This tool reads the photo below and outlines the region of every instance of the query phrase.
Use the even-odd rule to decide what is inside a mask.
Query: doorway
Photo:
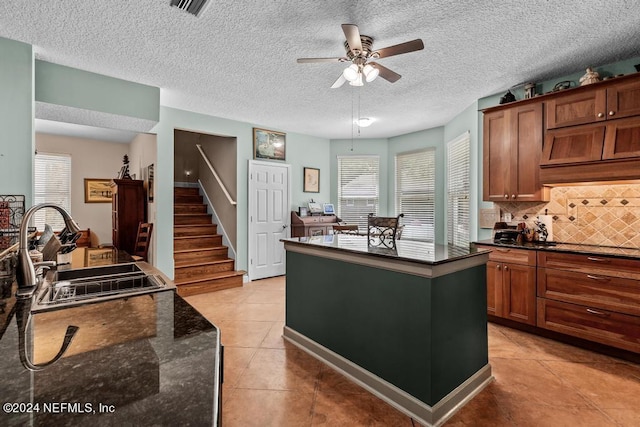
[[[249,279],[254,280],[281,275],[285,275],[285,255],[284,244],[279,240],[290,237],[289,225],[290,221],[290,165],[250,160],[249,167],[248,233],[249,243]]]

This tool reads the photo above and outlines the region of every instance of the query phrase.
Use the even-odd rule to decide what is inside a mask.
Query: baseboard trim
[[[330,366],[379,398],[423,425],[436,427],[441,425],[492,381],[491,366],[488,364],[481,368],[472,376],[434,405],[430,406],[414,397],[392,384],[359,366],[329,349],[303,335],[286,325],[283,330],[283,335],[286,340],[317,359]]]

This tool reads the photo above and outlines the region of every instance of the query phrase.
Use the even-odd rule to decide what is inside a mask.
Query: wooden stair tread
[[[215,250],[228,249],[228,247],[226,246],[208,246],[210,247],[197,248],[193,249],[189,249],[173,250],[174,254],[179,253],[186,253],[203,251],[210,250]]]
[[[197,277],[193,277],[185,279],[179,279],[173,281],[176,286],[183,286],[189,284],[193,284],[201,282],[209,281],[213,279],[229,278],[232,277],[242,276],[246,273],[243,271],[222,271],[224,272],[219,272],[208,274],[205,276]]]
[[[208,261],[200,262],[189,261],[183,262],[179,262],[174,264],[174,268],[187,268],[212,265],[227,263],[236,261],[231,258],[227,258],[225,259],[217,259]]]
[[[222,236],[219,234],[203,234],[199,235],[179,236],[174,236],[174,240],[183,239],[183,240],[194,239],[217,237]]]

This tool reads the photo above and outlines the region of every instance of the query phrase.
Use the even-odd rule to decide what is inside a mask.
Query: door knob
[[[289,226],[287,224],[283,224],[282,228],[285,229]]]

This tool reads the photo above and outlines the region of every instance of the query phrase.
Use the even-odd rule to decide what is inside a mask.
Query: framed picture
[[[303,192],[308,192],[319,193],[319,178],[320,170],[316,168],[304,167],[303,178],[304,179]]]
[[[85,203],[112,203],[111,179],[84,178],[85,199]]]
[[[299,217],[307,217],[309,213],[308,212],[308,208],[306,207],[301,207],[303,206],[299,207]]]
[[[114,263],[114,248],[85,248],[85,266],[89,267],[92,266],[108,265]]]
[[[286,134],[279,132],[263,129],[253,128],[254,136],[254,159],[285,160]]]
[[[147,199],[150,204],[154,201],[154,164],[151,164],[144,169],[143,170],[143,178],[144,184],[146,188],[147,194]]]

